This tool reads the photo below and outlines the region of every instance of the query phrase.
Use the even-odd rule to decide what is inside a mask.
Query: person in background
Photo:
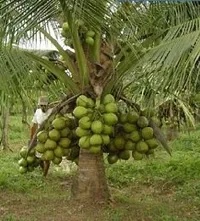
[[[41,124],[46,120],[51,113],[52,112],[52,108],[49,107],[49,100],[47,96],[40,96],[38,100],[38,110],[37,108],[32,119],[31,130],[30,138],[32,141],[34,134],[35,134],[37,129],[40,128]],[[50,161],[41,161],[41,166],[43,170],[43,175],[46,176],[49,168],[50,166]],[[41,154],[37,152],[36,155],[39,159],[41,156]]]

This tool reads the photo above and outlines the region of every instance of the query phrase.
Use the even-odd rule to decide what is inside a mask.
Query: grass
[[[164,182],[173,183],[173,185],[179,185],[184,183],[189,180],[199,179],[200,177],[199,171],[200,171],[200,153],[189,152],[186,154],[182,151],[174,152],[172,159],[166,158],[166,157],[164,152],[159,151],[159,152],[155,153],[161,155],[147,162],[135,162],[131,161],[127,162],[121,162],[109,168],[108,177],[112,185],[119,187],[125,186],[130,184],[130,182],[135,182],[146,184],[154,182],[160,182],[158,181]],[[162,159],[165,158],[165,161]]]
[[[21,119],[20,120],[19,116],[10,116],[9,133],[9,138],[12,144],[17,143],[27,144],[27,140],[30,134],[30,131],[27,125],[22,124]],[[31,122],[31,116],[28,117],[29,122]]]
[[[87,213],[79,207],[76,210],[74,204],[69,201],[71,187],[74,171],[68,174],[60,167],[51,166],[49,176],[45,179],[41,176],[41,172],[39,168],[33,172],[23,175],[18,172],[19,148],[26,143],[28,131],[18,122],[17,117],[12,117],[10,137],[11,147],[14,152],[1,152],[0,157],[1,168],[0,171],[0,220],[5,221],[60,220],[81,220],[91,221],[95,220],[116,221],[136,220],[153,221],[200,221],[200,146],[199,142],[200,138],[200,128],[188,134],[183,132],[178,139],[170,143],[173,153],[171,158],[164,150],[157,150],[154,158],[137,162],[132,160],[119,162],[113,165],[106,164],[106,174],[114,203],[94,213],[92,206]]]

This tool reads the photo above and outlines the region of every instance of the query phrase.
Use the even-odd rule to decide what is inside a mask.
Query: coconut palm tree
[[[154,85],[154,90],[165,95],[176,92],[176,95],[185,90],[193,90],[194,86],[190,83],[198,78],[198,69],[199,53],[198,46],[200,41],[199,18],[199,3],[140,3],[132,1],[102,0],[47,0],[27,1],[9,0],[0,2],[1,28],[1,47],[2,51],[6,50],[4,44],[11,50],[13,43],[17,44],[23,40],[33,38],[37,41],[43,36],[55,46],[62,58],[62,64],[59,68],[53,63],[30,52],[24,51],[19,59],[18,50],[15,56],[6,59],[16,70],[23,69],[26,65],[19,65],[20,61],[27,65],[27,60],[41,65],[55,75],[71,96],[85,94],[97,100],[107,94],[112,93],[118,100],[129,85],[135,84],[143,78]],[[105,176],[102,154],[93,155],[81,149],[79,160],[79,170],[77,179],[72,189],[75,197],[81,200],[106,201],[110,198]],[[72,50],[65,50],[62,46],[51,34],[51,28],[59,35],[59,25],[62,25],[62,35],[66,43]],[[19,78],[25,75],[25,71],[15,72],[15,76]],[[14,81],[10,81],[12,89],[17,90]],[[139,94],[146,85],[140,84]],[[35,73],[28,76],[33,79],[36,77]],[[66,74],[65,69],[67,69],[70,74]]]

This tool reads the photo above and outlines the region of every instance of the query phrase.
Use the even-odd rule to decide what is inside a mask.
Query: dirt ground
[[[113,199],[109,205],[105,206],[99,206],[101,205],[94,206],[91,202],[82,204],[69,199],[69,195],[64,195],[66,191],[71,186],[71,180],[60,183],[60,189],[56,196],[52,197],[52,195],[44,193],[44,194],[39,190],[30,195],[19,193],[15,193],[11,191],[0,191],[0,220],[3,221],[68,221],[162,221],[166,220],[173,221],[178,220],[182,221],[191,220],[200,220],[200,208],[195,208],[194,206],[190,206],[189,202],[179,202],[175,200],[173,188],[159,189],[156,190],[154,187],[140,186],[133,186],[126,189],[117,189],[111,188]]]

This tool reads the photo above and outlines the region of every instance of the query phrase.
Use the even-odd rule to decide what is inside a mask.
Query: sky
[[[19,44],[20,49],[21,48],[32,49],[49,50],[57,50],[53,44],[41,34],[41,37],[38,33],[36,40],[24,40],[26,41],[21,40]],[[53,38],[55,38],[64,49],[67,47],[65,45],[63,39],[61,35],[57,35],[54,30],[54,29],[50,24],[49,28],[49,32]]]

